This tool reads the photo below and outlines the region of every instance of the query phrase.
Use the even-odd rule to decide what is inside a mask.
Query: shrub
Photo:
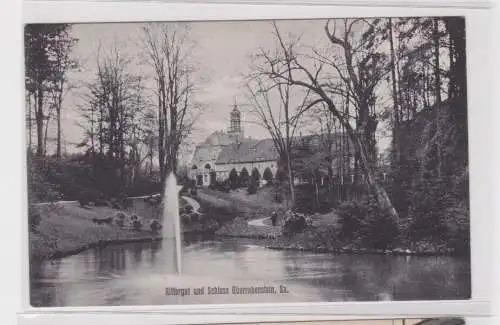
[[[51,201],[55,201],[61,199],[62,195],[56,185],[51,183],[48,179],[49,168],[47,162],[41,158],[34,157],[28,152],[28,166],[27,164],[28,172],[27,178],[28,184],[28,201],[31,203]]]
[[[120,210],[124,208],[123,204],[116,198],[111,198],[109,202],[110,202],[110,207],[114,209],[118,209]]]
[[[150,228],[152,232],[157,233],[158,233],[161,228],[161,224],[156,220],[153,220],[150,225]]]
[[[29,228],[31,232],[35,232],[37,228],[40,223],[41,219],[41,215],[40,214],[34,206],[30,206],[28,209],[28,216],[29,224]]]
[[[254,168],[252,172],[252,174],[250,178],[250,182],[247,189],[247,193],[251,195],[256,193],[259,185],[260,175],[260,174],[256,168]]]
[[[132,226],[133,224],[133,228],[136,230],[141,230],[142,228],[142,222],[139,220],[134,220]]]
[[[453,249],[456,253],[465,254],[470,254],[470,218],[469,211],[464,203],[455,202],[456,203],[445,209],[442,213],[443,222],[446,229],[446,239],[449,245],[449,248]]]
[[[191,223],[191,219],[189,214],[182,214],[181,216],[181,220],[182,224],[187,225]]]
[[[254,168],[252,171],[251,177],[250,181],[252,182],[252,181],[258,184],[260,180],[261,176],[260,173],[257,168]]]
[[[320,187],[316,188],[313,184],[303,184],[301,185],[295,186],[296,200],[296,205],[297,211],[305,213],[313,213],[317,212],[324,213],[329,212],[334,204],[334,197],[330,191],[329,187]]]
[[[119,227],[123,227],[125,224],[126,215],[122,212],[117,212],[115,215],[115,224],[119,226]]]
[[[124,227],[125,223],[123,219],[115,219],[115,224],[120,227]]]
[[[243,168],[241,172],[240,171],[239,180],[239,186],[242,187],[247,187],[249,183],[249,174],[246,168]]]
[[[96,200],[96,195],[90,190],[82,188],[80,188],[80,193],[78,194],[78,198],[77,200],[82,208],[88,205],[92,202],[95,202]]]
[[[193,213],[190,214],[190,216],[191,222],[195,222],[199,221],[198,218],[199,220],[199,216],[198,214],[193,212]]]
[[[231,189],[235,189],[239,187],[240,185],[238,175],[236,169],[233,168],[230,172],[229,174],[228,181]]]
[[[263,175],[263,179],[268,183],[270,184],[272,182],[273,178],[272,172],[271,172],[270,168],[266,168],[264,171]]]
[[[220,182],[221,181],[216,181],[208,186],[210,187],[208,188],[215,190],[227,193],[229,192],[231,188],[228,180]]]
[[[251,195],[256,194],[257,190],[257,184],[255,182],[251,182],[248,188],[247,189],[247,194]]]
[[[285,214],[284,218],[283,231],[284,234],[292,234],[302,232],[308,225],[307,217],[303,214],[291,211],[287,211]]]
[[[385,249],[392,246],[397,242],[398,236],[398,229],[396,224],[389,214],[379,208],[375,199],[371,197],[364,197],[360,199],[344,202],[340,204],[338,209],[340,230],[339,234],[342,240],[348,242],[355,244],[362,245],[366,248]]]

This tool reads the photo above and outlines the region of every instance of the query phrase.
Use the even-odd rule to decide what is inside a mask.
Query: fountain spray
[[[177,275],[182,275],[182,260],[181,256],[182,252],[182,242],[180,225],[179,202],[179,192],[182,187],[178,187],[176,178],[173,172],[171,172],[166,180],[164,196],[163,213],[163,229],[162,234],[164,242],[171,244],[167,242],[170,239],[174,239],[175,251],[175,258],[173,262],[176,264],[176,269]]]

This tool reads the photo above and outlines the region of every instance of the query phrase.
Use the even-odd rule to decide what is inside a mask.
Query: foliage
[[[296,186],[296,199],[295,206],[297,211],[304,213],[312,213],[316,212],[325,213],[331,210],[333,203],[333,196],[328,186],[319,186],[317,187],[313,184],[302,184]]]
[[[217,181],[217,180],[208,186],[210,187],[208,188],[223,192],[227,193],[229,192],[231,188],[230,185],[229,180],[221,181]]]
[[[44,159],[32,155],[28,152],[28,173],[27,177],[28,185],[28,202],[31,203],[46,202],[55,201],[60,199],[64,196],[59,191],[58,185],[52,183],[47,179],[47,175],[50,170],[49,166]]]
[[[234,190],[235,189],[239,187],[240,185],[237,171],[234,168],[230,171],[228,179],[230,186],[230,188]]]
[[[258,185],[253,178],[252,178],[249,185],[247,189],[247,193],[250,195],[255,194],[257,193]]]
[[[29,145],[32,146],[32,119],[36,121],[36,156],[44,156],[46,152],[47,138],[46,129],[53,114],[52,110],[56,109],[57,129],[57,143],[56,154],[59,158],[61,154],[61,113],[63,97],[68,88],[67,77],[68,70],[75,67],[76,63],[70,58],[70,53],[77,40],[70,35],[71,25],[67,24],[30,24],[25,26],[24,35],[25,61],[25,81],[28,109],[27,114],[29,138]],[[31,113],[34,107],[34,114]]]
[[[380,209],[376,200],[372,197],[364,197],[360,200],[354,200],[341,203],[338,210],[340,230],[339,234],[343,241],[349,242],[360,245],[366,248],[381,249],[393,248],[397,242],[399,235],[397,226],[393,219],[385,212]]]
[[[153,132],[158,139],[158,160],[162,184],[170,171],[177,171],[177,160],[180,148],[182,143],[190,132],[197,114],[198,103],[194,102],[196,89],[195,80],[195,67],[192,52],[196,45],[190,40],[190,29],[188,25],[169,25],[162,23],[149,23],[142,28],[143,34],[142,40],[144,52],[143,56],[153,75],[156,82],[155,92],[157,93],[156,112],[158,117],[155,121],[159,127]]]
[[[35,232],[37,229],[37,228],[41,221],[41,216],[36,207],[32,204],[30,204],[28,208],[28,215],[29,229],[31,232]]]
[[[307,227],[311,225],[310,219],[306,217],[306,215],[292,211],[287,211],[284,216],[283,233],[287,235],[295,234],[304,231]]]
[[[136,174],[135,183],[128,185],[125,189],[116,173],[112,172],[114,164],[104,157],[93,155],[76,155],[61,159],[53,157],[38,157],[28,154],[28,190],[30,202],[44,202],[62,199],[67,200],[78,200],[83,207],[92,202],[102,206],[113,199],[121,206],[126,204],[125,199],[126,195],[145,195],[157,192],[161,189],[158,179]]]
[[[240,171],[239,179],[239,183],[241,187],[247,187],[249,183],[250,179],[248,171],[246,168],[243,168],[241,172]]]
[[[261,177],[260,173],[257,168],[254,168],[252,171],[251,177],[251,181],[258,182],[259,182],[259,181]]]
[[[158,233],[162,227],[160,223],[156,220],[153,220],[150,225],[150,230],[154,233]]]
[[[273,178],[273,176],[272,172],[268,166],[264,171],[263,176],[263,178],[268,184],[272,182]]]
[[[410,121],[401,126],[399,157],[399,161],[392,164],[390,175],[391,182],[389,190],[403,221],[403,228],[407,240],[414,243],[425,242],[435,245],[441,245],[445,243],[449,248],[462,253],[468,253],[469,236],[468,183],[467,153],[460,145],[461,140],[451,114],[446,112],[455,108],[446,102],[440,105],[440,109],[430,108],[420,112]]]
[[[132,223],[133,228],[136,230],[141,230],[142,228],[142,222],[139,220],[134,220]]]
[[[251,175],[249,184],[247,189],[247,193],[251,195],[257,193],[257,191],[259,187],[260,175],[259,171],[255,168],[254,168]]]

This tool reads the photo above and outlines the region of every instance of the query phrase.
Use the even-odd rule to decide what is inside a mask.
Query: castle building
[[[245,168],[249,176],[255,168],[259,173],[262,176],[267,168],[274,175],[276,175],[278,155],[275,149],[272,139],[259,140],[246,138],[243,131],[241,113],[235,105],[233,109],[230,113],[230,125],[228,131],[216,131],[209,135],[204,142],[197,145],[189,169],[190,178],[193,179],[198,186],[207,186],[216,181],[225,181],[233,168],[239,175]]]
[[[189,166],[189,176],[197,186],[208,186],[213,183],[228,180],[230,173],[234,170],[238,176],[244,171],[250,176],[254,170],[258,171],[261,181],[265,172],[275,178],[278,168],[279,155],[271,138],[259,140],[245,137],[242,125],[241,113],[235,105],[230,114],[230,123],[228,131],[216,131],[211,134],[201,143],[197,145],[191,162]],[[347,164],[349,168],[353,168],[353,146],[346,143],[350,142],[344,134],[334,134],[331,142],[330,154],[334,157],[331,168],[322,166],[321,174],[326,175],[333,170],[337,175],[330,176],[338,177],[351,179],[343,166]],[[325,137],[321,135],[308,135],[294,138],[295,153],[294,158],[298,163],[301,159],[309,159],[316,153],[324,152],[324,143]],[[300,183],[305,181],[297,178],[293,182]],[[308,148],[305,151],[299,148]]]

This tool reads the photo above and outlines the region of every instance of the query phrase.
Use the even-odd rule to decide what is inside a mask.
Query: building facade
[[[262,177],[266,169],[269,169],[274,178],[277,170],[277,165],[278,155],[275,149],[272,139],[256,140],[245,137],[242,125],[241,113],[235,105],[233,109],[230,113],[230,125],[228,131],[217,131],[208,136],[204,142],[197,145],[189,169],[190,178],[199,186],[208,186],[216,181],[223,181],[228,179],[230,172],[234,169],[239,176],[245,168],[249,176],[255,168]]]
[[[189,169],[189,177],[194,180],[197,186],[208,186],[213,183],[227,180],[231,172],[235,172],[239,177],[244,171],[250,176],[255,169],[260,176],[261,184],[264,182],[263,177],[265,173],[275,179],[278,168],[279,155],[272,139],[253,139],[245,137],[242,125],[241,113],[235,106],[230,113],[230,124],[227,131],[217,131],[208,136],[205,141],[197,145]],[[296,168],[300,169],[300,165],[318,169],[322,175],[332,177],[343,175],[342,182],[353,166],[353,147],[345,135],[339,134],[328,135],[313,135],[296,137],[293,141],[294,162],[296,162]],[[301,183],[309,181],[297,173],[294,183]],[[310,164],[311,158],[317,162],[327,160],[331,162],[327,164]],[[301,159],[306,161],[301,163]]]

